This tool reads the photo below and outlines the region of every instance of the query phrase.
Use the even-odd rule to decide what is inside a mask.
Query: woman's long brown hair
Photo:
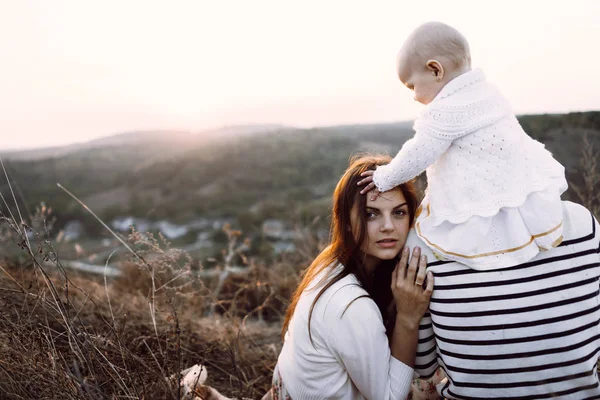
[[[372,281],[372,285],[367,283],[371,280],[366,279],[363,258],[360,249],[360,245],[366,238],[366,220],[365,216],[366,202],[366,195],[360,194],[360,190],[364,187],[357,184],[362,178],[361,173],[389,163],[391,158],[385,155],[356,155],[350,159],[349,166],[339,181],[333,194],[333,204],[330,231],[330,244],[318,255],[305,272],[303,278],[295,292],[286,313],[282,329],[282,338],[285,334],[301,295],[315,277],[325,269],[334,264],[341,264],[343,270],[325,284],[317,295],[310,309],[308,321],[309,335],[312,341],[310,330],[311,317],[315,304],[326,290],[341,279],[350,274],[354,274],[362,286],[376,303],[385,321],[386,317],[386,309],[393,297],[391,293],[391,274],[395,265],[395,260],[384,261],[378,268]],[[412,227],[418,202],[413,182],[408,182],[398,186],[401,190],[407,203],[410,226]],[[352,213],[354,206],[359,212],[355,214],[358,218],[358,225],[352,229]]]

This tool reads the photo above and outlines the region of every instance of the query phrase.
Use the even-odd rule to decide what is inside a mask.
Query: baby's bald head
[[[470,70],[471,60],[469,45],[466,39],[458,30],[440,22],[429,22],[421,25],[413,31],[403,45],[398,56],[398,68],[420,66],[425,66],[428,60],[436,60],[443,64],[447,72]]]

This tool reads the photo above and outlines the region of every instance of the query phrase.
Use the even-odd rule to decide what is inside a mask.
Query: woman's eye
[[[398,210],[393,213],[397,216],[402,216],[406,215],[406,211],[402,210]]]
[[[367,212],[366,215],[367,218],[370,219],[376,217],[376,213],[374,212]]]

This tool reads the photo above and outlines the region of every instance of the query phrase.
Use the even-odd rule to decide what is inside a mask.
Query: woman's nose
[[[392,220],[390,216],[387,216],[383,218],[383,219],[381,227],[380,226],[381,231],[386,231],[393,230],[394,228],[394,226]]]

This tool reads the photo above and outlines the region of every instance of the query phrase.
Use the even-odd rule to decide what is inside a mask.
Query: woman
[[[352,159],[350,165],[338,183],[334,193],[331,229],[331,242],[310,265],[293,297],[286,315],[282,331],[284,342],[273,377],[273,388],[262,400],[301,400],[307,398],[348,399],[405,399],[411,389],[419,323],[428,306],[433,288],[433,276],[425,275],[426,259],[420,258],[420,249],[415,247],[411,258],[408,252],[403,250],[409,230],[412,226],[418,202],[412,182],[406,183],[371,200],[371,196],[361,195],[358,183],[363,172],[390,162],[391,157],[366,155]],[[432,381],[423,381],[413,384],[411,399],[438,398]],[[199,397],[205,400],[226,399],[215,390],[203,385]]]
[[[403,184],[374,199],[360,194],[361,173],[390,162],[391,158],[383,156],[363,156],[353,159],[334,191],[330,245],[322,251],[307,270],[292,300],[283,325],[284,344],[274,372],[272,395],[274,399],[290,399],[299,400],[307,398],[350,399],[405,399],[410,391],[420,321],[427,308],[433,289],[433,276],[425,275],[426,259],[420,256],[420,248],[415,248],[410,256],[408,249],[403,248],[417,208],[417,200],[412,183]]]

